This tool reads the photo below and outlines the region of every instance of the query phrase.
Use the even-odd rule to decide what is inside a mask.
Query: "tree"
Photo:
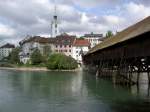
[[[53,70],[57,69],[62,70],[74,69],[78,67],[78,65],[76,61],[76,59],[75,61],[72,57],[64,55],[65,54],[52,54],[49,58],[47,64],[47,68],[49,69],[53,69]]]
[[[51,47],[50,45],[45,45],[43,48],[43,55],[46,57],[50,56],[51,52],[52,52]]]
[[[15,48],[14,48],[10,54],[9,53],[8,60],[11,62],[9,63],[15,64],[19,64],[20,62],[19,56],[20,48],[21,47],[17,47]]]
[[[107,30],[106,37],[108,38],[113,36],[113,32],[109,30],[108,32]]]
[[[31,61],[32,65],[38,65],[42,63],[43,61],[43,57],[41,53],[40,54],[40,50],[36,49],[35,49],[31,55],[30,59],[31,57]]]
[[[82,36],[78,39],[82,40],[86,39]]]

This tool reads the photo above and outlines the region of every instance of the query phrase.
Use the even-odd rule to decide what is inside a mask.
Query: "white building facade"
[[[89,50],[90,44],[87,40],[83,39],[85,40],[77,39],[76,39],[73,45],[72,50],[72,56],[78,63],[82,63],[82,55],[87,53]]]
[[[103,39],[103,34],[94,34],[93,32],[90,34],[86,34],[85,33],[84,38],[89,41],[91,46],[90,47],[92,48],[103,41],[104,37]]]
[[[53,39],[51,38],[46,38],[38,36],[33,36],[35,37],[32,37],[25,39],[19,43],[21,47],[21,52],[19,53],[20,61],[21,62],[25,64],[30,60],[30,57],[34,50],[37,49],[39,50],[42,55],[45,55],[47,52],[47,54],[51,52],[49,51],[53,52],[52,50],[54,49],[54,45],[52,43]]]
[[[9,55],[15,47],[13,44],[10,44],[8,43],[0,47],[0,60],[2,60],[4,58],[9,56]]]

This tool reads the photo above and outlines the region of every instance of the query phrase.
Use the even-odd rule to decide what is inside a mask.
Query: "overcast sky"
[[[55,0],[57,4],[57,12],[58,14],[60,31],[70,33],[68,34],[82,35],[90,32],[101,33],[105,34],[106,31],[111,30],[115,32],[120,31],[125,28],[141,20],[150,15],[150,0]],[[52,17],[54,13],[54,0],[4,0],[0,0],[0,40],[2,43],[2,40],[11,42],[15,43],[22,39],[26,37],[26,35],[50,35],[50,25]]]

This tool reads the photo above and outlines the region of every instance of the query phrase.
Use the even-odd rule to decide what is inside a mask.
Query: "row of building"
[[[39,49],[42,55],[48,55],[51,53],[62,53],[68,56],[70,56],[74,58],[78,63],[82,63],[82,55],[88,52],[90,48],[94,47],[94,46],[103,41],[103,39],[104,39],[102,34],[95,34],[93,33],[89,34],[85,34],[82,38],[78,38],[75,36],[69,35],[65,33],[60,35],[53,38],[49,38],[37,36],[33,36],[27,37],[21,41],[19,43],[21,50],[20,54],[19,52],[20,61],[24,63],[27,63],[30,58],[30,57],[32,53],[35,49]],[[7,57],[14,47],[14,45],[8,44],[7,44],[0,47],[0,59]]]

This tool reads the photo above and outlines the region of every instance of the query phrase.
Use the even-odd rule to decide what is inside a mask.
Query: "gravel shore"
[[[13,70],[26,71],[81,71],[82,69],[83,68],[79,68],[72,70],[50,70],[45,67],[17,67],[13,68],[7,67],[0,67],[0,70]]]

